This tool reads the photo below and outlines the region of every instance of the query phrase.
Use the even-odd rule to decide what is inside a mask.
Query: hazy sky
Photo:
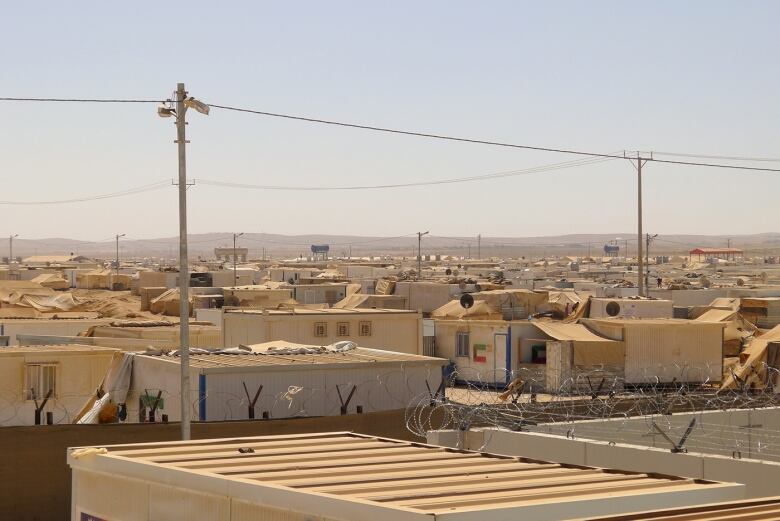
[[[654,1],[645,2],[397,1],[389,2],[125,2],[6,2],[0,39],[3,50],[0,96],[155,98],[171,96],[177,81],[185,81],[191,94],[206,102],[516,143],[611,152],[633,149],[706,154],[780,157],[779,2]],[[635,228],[635,174],[628,162],[617,161],[580,168],[473,183],[381,191],[267,192],[196,185],[189,190],[190,232],[244,232],[401,235],[424,229],[438,235],[526,236],[629,231]],[[572,159],[566,156],[366,132],[214,110],[208,118],[189,111],[188,176],[242,183],[297,185],[359,185],[443,179],[527,168]],[[112,192],[172,178],[177,173],[174,121],[157,118],[154,105],[0,104],[0,170],[4,180],[1,199],[18,201],[59,199]],[[780,230],[777,214],[778,175],[651,164],[645,168],[645,228],[652,233],[747,233]],[[26,238],[65,237],[98,241],[120,232],[137,239],[177,234],[177,197],[174,186],[153,192],[118,199],[56,206],[3,206],[1,234],[17,233]]]

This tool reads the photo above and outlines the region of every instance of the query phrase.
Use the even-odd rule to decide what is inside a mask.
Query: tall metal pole
[[[9,236],[9,269],[13,263],[13,239],[19,236],[17,235],[19,234],[13,234]]]
[[[180,308],[180,355],[181,377],[180,387],[181,401],[181,440],[189,440],[191,436],[191,418],[189,360],[189,278],[187,236],[187,187],[186,164],[186,123],[185,118],[186,108],[184,101],[186,94],[184,83],[178,83],[176,94],[176,117],[178,156],[178,187],[179,209],[179,276]]]
[[[477,258],[480,259],[482,258],[481,253],[481,234],[478,234],[477,238],[478,242],[478,245]]]
[[[638,236],[637,252],[638,260],[638,293],[640,297],[645,295],[644,281],[643,242],[643,222],[642,199],[642,166],[643,162],[642,157],[638,155],[636,164],[637,172],[638,215]]]
[[[233,270],[234,278],[233,283],[234,281],[233,287],[237,287],[237,254],[236,243],[237,237],[243,236],[243,232],[237,234],[233,232]]]
[[[120,238],[125,236],[127,234],[117,234],[116,237],[116,273],[118,276],[119,272],[119,240]]]
[[[428,231],[424,232],[417,232],[418,236],[418,265],[417,276],[418,280],[420,279],[421,275],[421,262],[422,258],[421,253],[421,240],[422,236],[426,235],[430,232]]]

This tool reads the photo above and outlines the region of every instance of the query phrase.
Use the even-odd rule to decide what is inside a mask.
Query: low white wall
[[[467,432],[451,431],[430,431],[426,440],[431,444],[530,458],[567,464],[660,474],[721,482],[744,483],[746,497],[760,497],[777,495],[777,484],[780,480],[780,463],[746,459],[734,459],[729,457],[698,453],[672,453],[671,450],[578,438],[571,439],[561,436],[530,432],[517,432],[495,429],[478,429]]]

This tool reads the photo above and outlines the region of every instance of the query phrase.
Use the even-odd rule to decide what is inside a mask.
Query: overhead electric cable
[[[593,157],[630,160],[637,158],[620,154],[608,154],[571,149],[526,145],[472,138],[468,138],[455,136],[359,124],[340,121],[264,111],[209,103],[210,107],[225,110],[299,121],[381,132],[442,140],[521,149],[536,151],[560,153]],[[661,163],[694,166],[772,172],[780,172],[780,168],[770,168],[735,165],[670,160],[666,160],[642,156],[643,160]]]
[[[158,181],[158,182],[138,187],[116,192],[67,199],[57,200],[27,201],[18,201],[0,200],[0,205],[51,205],[90,201],[114,198],[143,193],[162,188],[170,185],[170,181]]]

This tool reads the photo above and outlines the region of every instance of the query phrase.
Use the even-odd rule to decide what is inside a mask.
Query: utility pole
[[[637,171],[637,210],[638,214],[637,223],[637,238],[638,242],[637,246],[638,268],[638,292],[639,296],[645,296],[644,279],[643,275],[644,271],[643,247],[644,237],[642,226],[643,224],[642,197],[642,166],[648,161],[637,154],[636,163],[634,164]]]
[[[116,273],[118,276],[119,272],[119,239],[123,237],[127,234],[117,234],[116,237]]]
[[[13,234],[9,236],[9,268],[10,268],[14,261],[13,254],[13,239],[19,236],[17,235],[19,234]]]
[[[235,288],[237,285],[237,254],[236,241],[238,237],[242,236],[245,233],[243,232],[237,234],[233,232],[233,272],[234,278],[233,283],[234,281],[233,287]]]
[[[191,436],[191,421],[189,359],[189,278],[187,232],[187,185],[186,162],[186,125],[184,100],[187,94],[183,83],[178,83],[175,100],[176,104],[176,118],[178,157],[178,189],[179,211],[179,260],[180,324],[180,349],[181,381],[180,385],[181,403],[181,434],[182,440],[189,440]]]
[[[158,116],[165,118],[175,116],[177,133],[178,163],[179,237],[179,281],[180,303],[180,322],[179,326],[180,344],[179,352],[181,373],[180,387],[181,407],[181,440],[189,440],[191,436],[191,410],[192,410],[189,373],[189,278],[187,236],[187,193],[186,156],[186,121],[185,116],[188,108],[193,108],[201,114],[208,115],[209,106],[191,97],[188,98],[184,83],[178,83],[175,98],[168,106],[163,105],[157,109]]]
[[[418,263],[417,278],[419,281],[421,274],[421,259],[422,261],[421,252],[421,240],[422,236],[429,234],[429,230],[425,232],[417,232],[418,238]]]
[[[477,258],[480,259],[482,258],[481,253],[481,234],[478,234],[477,239],[478,243],[477,254]]]
[[[646,242],[645,255],[646,263],[645,282],[645,286],[647,289],[648,296],[649,294],[649,256],[650,244],[652,240],[656,238],[659,234],[650,235],[649,232],[646,236]]]

